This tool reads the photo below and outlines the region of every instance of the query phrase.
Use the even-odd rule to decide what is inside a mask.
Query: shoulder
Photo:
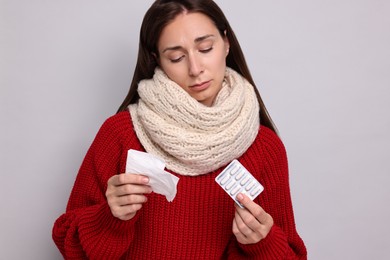
[[[131,122],[130,113],[127,111],[124,111],[120,112],[107,118],[104,122],[101,128],[125,128],[131,127]]]
[[[283,142],[275,132],[265,126],[261,126],[254,142],[248,149],[244,155],[240,158],[240,162],[263,184],[268,183],[271,177],[273,185],[275,185],[288,177],[288,165],[287,154]]]
[[[261,161],[264,163],[287,162],[287,156],[285,147],[282,141],[278,135],[274,131],[269,128],[265,126],[261,125],[257,136],[255,140],[244,155],[246,157],[250,160],[256,160]]]
[[[117,142],[121,140],[130,138],[135,136],[130,114],[128,111],[123,111],[109,117],[104,121],[99,130],[96,136],[95,141],[108,142],[113,142],[113,141]]]
[[[119,134],[124,132],[128,132],[128,131],[133,129],[132,121],[131,120],[130,113],[127,111],[123,111],[118,113],[107,118],[102,125],[99,130],[99,133],[103,134],[110,134],[108,133],[115,134]]]
[[[269,149],[280,149],[284,151],[285,149],[284,145],[282,141],[278,135],[272,130],[269,128],[265,126],[261,125],[259,131],[258,135],[256,138],[255,143],[257,143],[263,147]]]

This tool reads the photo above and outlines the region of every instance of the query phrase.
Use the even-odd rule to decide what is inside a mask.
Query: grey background
[[[307,245],[310,259],[386,259],[390,254],[389,222],[390,146],[390,92],[390,2],[383,0],[368,0],[226,1],[218,0],[238,36],[253,74],[269,110],[279,129],[289,155],[291,188],[298,231]],[[51,239],[51,229],[54,221],[63,212],[79,166],[98,129],[105,119],[114,113],[127,92],[136,59],[139,26],[144,13],[152,1],[54,0],[0,0],[0,171],[1,175],[0,198],[0,259],[62,259]]]

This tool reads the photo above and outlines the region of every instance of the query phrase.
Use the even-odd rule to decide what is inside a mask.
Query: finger
[[[238,211],[236,211],[235,214],[234,223],[235,223],[238,230],[241,233],[246,237],[247,237],[254,232],[254,229],[250,227],[250,226],[246,224],[244,220]]]
[[[111,209],[112,208],[113,208],[131,204],[137,204],[144,203],[147,201],[147,197],[145,195],[139,194],[128,194],[120,196],[119,196],[113,192],[106,192],[107,201]]]
[[[112,214],[116,217],[123,220],[127,220],[133,217],[137,211],[141,209],[144,203],[147,202],[147,197],[143,195],[126,195],[128,196],[117,197],[113,198],[108,201]]]
[[[253,201],[247,196],[245,194],[239,193],[237,196],[237,200],[253,215],[259,222],[263,224],[267,223],[269,216],[262,207]],[[242,210],[238,210],[238,212],[242,213],[243,212]]]
[[[236,236],[239,242],[245,244],[249,244],[256,243],[262,239],[265,238],[269,231],[269,229],[267,226],[263,225],[246,209],[238,208],[234,220],[233,228],[233,232]],[[234,231],[234,226],[238,230]]]
[[[122,185],[117,187],[116,190],[115,195],[120,196],[128,195],[133,194],[148,194],[152,192],[152,188],[150,186],[146,185],[142,185],[126,184],[127,185]]]
[[[110,184],[116,186],[118,186],[126,184],[144,184],[144,185],[149,183],[149,178],[146,176],[138,174],[124,173],[123,173],[111,177],[108,182]]]
[[[143,204],[131,204],[133,205],[129,205],[123,206],[121,207],[123,212],[124,217],[125,216],[129,215],[134,214],[142,208]]]
[[[116,208],[111,210],[113,215],[114,216],[122,220],[128,220],[132,218],[137,212],[138,211],[142,208],[143,204],[131,204],[133,205],[128,205],[117,207]]]
[[[232,231],[233,233],[236,237],[238,242],[243,243],[243,244],[246,243],[247,238],[246,237],[240,230],[238,227],[237,222],[236,224],[236,219],[233,219]]]
[[[143,195],[133,194],[129,195],[127,195],[119,197],[116,200],[117,205],[122,206],[130,205],[135,204],[142,204],[146,202],[147,202],[147,197]]]
[[[258,231],[262,229],[262,225],[252,214],[249,210],[240,208],[241,207],[237,207],[236,213],[237,217],[236,216],[237,221],[237,225],[239,225],[239,227],[245,234],[247,236],[253,232],[258,234]],[[251,229],[248,232],[247,229]],[[252,236],[253,238],[253,233]]]

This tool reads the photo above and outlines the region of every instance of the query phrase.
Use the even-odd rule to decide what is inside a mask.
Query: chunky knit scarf
[[[131,104],[129,108],[137,136],[147,152],[160,157],[165,160],[167,168],[181,175],[196,176],[211,172],[225,165],[245,152],[256,138],[260,124],[259,119],[259,105],[252,85],[239,74],[230,68],[226,68],[225,78],[220,91],[211,107],[205,106],[193,98],[177,84],[171,80],[167,76],[158,66],[152,79],[141,80],[138,87],[139,101],[135,104]]]

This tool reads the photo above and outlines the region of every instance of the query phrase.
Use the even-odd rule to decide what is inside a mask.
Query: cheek
[[[216,75],[217,73],[219,78],[222,81],[225,75],[226,65],[226,57],[225,53],[221,53],[218,58],[214,59],[213,67],[214,67]]]
[[[183,75],[186,75],[183,73],[183,69],[179,66],[176,66],[179,64],[161,64],[161,67],[163,71],[167,74],[168,78],[175,82],[176,83],[183,88],[184,84],[184,79]]]
[[[213,66],[216,68],[224,70],[224,69],[226,65],[226,59],[227,55],[226,50],[225,48],[220,48],[216,54],[215,55],[213,59]]]

